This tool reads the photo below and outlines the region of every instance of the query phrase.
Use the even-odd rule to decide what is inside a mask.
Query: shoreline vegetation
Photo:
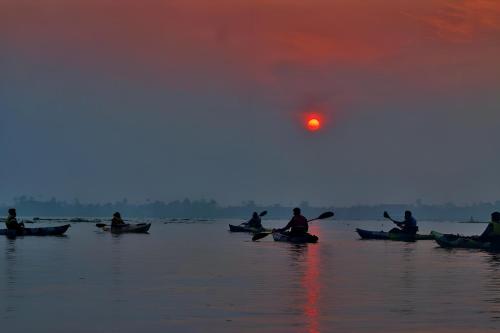
[[[126,199],[112,203],[82,203],[76,199],[70,202],[55,199],[43,200],[27,196],[21,196],[14,199],[12,204],[0,204],[0,211],[6,213],[8,208],[15,207],[21,216],[39,217],[41,221],[44,217],[72,217],[89,218],[110,216],[114,211],[119,211],[125,216],[132,218],[173,218],[182,219],[205,218],[209,219],[222,218],[242,218],[249,217],[253,211],[260,211],[267,210],[269,219],[289,218],[294,206],[277,204],[271,205],[263,205],[250,201],[243,202],[239,205],[222,205],[213,200],[193,200],[187,199],[168,202],[158,201],[147,201],[143,203],[131,203]],[[335,211],[337,220],[383,220],[382,211],[403,212],[409,208],[419,220],[442,221],[453,221],[465,223],[483,223],[488,220],[492,211],[500,210],[500,200],[493,203],[478,203],[458,206],[452,203],[431,205],[418,201],[412,204],[396,204],[356,205],[348,207],[333,206],[323,207],[311,206],[306,202],[302,202],[296,206],[301,207],[305,215],[313,216],[325,211]]]

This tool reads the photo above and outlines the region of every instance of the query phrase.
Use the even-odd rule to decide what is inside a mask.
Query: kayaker
[[[259,215],[257,212],[253,212],[252,217],[248,222],[244,223],[247,227],[259,229],[263,229],[263,228],[260,216]]]
[[[493,212],[491,215],[491,221],[488,225],[484,232],[480,235],[480,239],[489,241],[498,242],[500,243],[500,212]]]
[[[125,225],[127,225],[126,224],[122,218],[121,219],[121,215],[119,212],[115,212],[111,221],[111,227],[121,227]]]
[[[404,217],[404,221],[397,221],[390,219],[400,228],[394,228],[389,232],[394,233],[402,233],[411,235],[415,235],[418,231],[418,228],[416,219],[412,216],[412,212],[408,210],[405,213]]]
[[[285,227],[280,229],[276,229],[276,231],[280,232],[284,232],[290,229],[290,235],[296,236],[300,236],[308,233],[308,222],[306,218],[302,215],[301,216],[301,212],[300,208],[294,208],[293,211],[293,217]]]
[[[17,214],[16,209],[12,208],[8,210],[8,217],[7,217],[5,222],[7,229],[12,230],[19,230],[24,228],[24,223],[20,222],[17,221]]]

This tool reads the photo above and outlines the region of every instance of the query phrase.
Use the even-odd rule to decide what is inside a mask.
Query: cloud
[[[486,38],[489,36],[493,38],[498,38],[498,33],[500,30],[500,2],[493,0],[463,0],[459,1],[441,1],[432,14],[422,17],[422,21],[427,23],[433,28],[436,35],[441,39],[451,42],[470,42],[478,38]]]
[[[301,109],[304,104],[344,105],[350,103],[382,102],[397,91],[399,96],[415,95],[415,91],[443,91],[454,94],[471,86],[475,89],[498,83],[494,67],[498,46],[486,42],[499,39],[499,3],[490,0],[428,1],[412,5],[399,1],[377,1],[366,3],[347,1],[240,1],[214,0],[209,3],[200,0],[170,1],[151,0],[143,2],[124,0],[118,4],[114,1],[78,0],[71,1],[49,0],[42,2],[3,0],[0,15],[0,39],[15,59],[30,58],[39,65],[94,74],[149,87],[182,90],[188,92],[215,90],[271,99],[292,110]]]
[[[270,69],[283,64],[301,67],[326,65],[339,62],[353,65],[370,62],[389,50],[380,40],[373,40],[369,26],[363,26],[364,14],[352,22],[342,17],[343,12],[356,12],[357,8],[345,4],[335,5],[320,1],[307,5],[297,3],[293,5],[281,1],[265,2],[243,1],[236,5],[227,1],[216,1],[209,4],[203,1],[170,2],[162,1],[149,1],[147,6],[130,1],[124,1],[117,4],[107,1],[73,1],[17,2],[7,1],[0,17],[0,36],[10,42],[10,46],[38,56],[55,57],[74,64],[95,66],[103,63],[111,69],[116,65],[133,66],[142,69],[152,66],[161,73],[191,66],[198,71],[214,66],[218,68],[261,75],[272,75]]]

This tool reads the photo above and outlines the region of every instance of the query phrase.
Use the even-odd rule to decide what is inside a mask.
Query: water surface
[[[491,332],[500,329],[500,255],[477,251],[440,249],[432,240],[410,243],[386,241],[362,241],[353,230],[357,227],[387,231],[392,225],[379,221],[356,222],[330,221],[313,222],[311,231],[320,236],[319,244],[299,245],[273,242],[271,238],[251,243],[249,235],[226,232],[229,221],[208,221],[196,223],[168,223],[155,221],[148,235],[113,235],[99,231],[90,223],[73,224],[66,237],[21,237],[13,240],[1,237],[0,244],[4,256],[0,260],[0,317],[3,332],[217,332],[393,332]],[[478,235],[487,225],[421,222],[421,233],[433,230]],[[283,226],[286,221],[264,221],[270,226]]]

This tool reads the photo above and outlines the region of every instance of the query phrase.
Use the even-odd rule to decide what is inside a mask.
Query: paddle
[[[333,212],[325,212],[316,218],[311,220],[306,221],[309,223],[317,220],[321,220],[335,216]],[[252,237],[252,241],[256,241],[266,237],[271,234],[273,233],[273,231],[270,231],[266,232],[257,233]]]
[[[383,216],[388,219],[394,223],[399,226],[402,223],[394,220],[393,220],[387,212],[388,211],[384,211]]]

